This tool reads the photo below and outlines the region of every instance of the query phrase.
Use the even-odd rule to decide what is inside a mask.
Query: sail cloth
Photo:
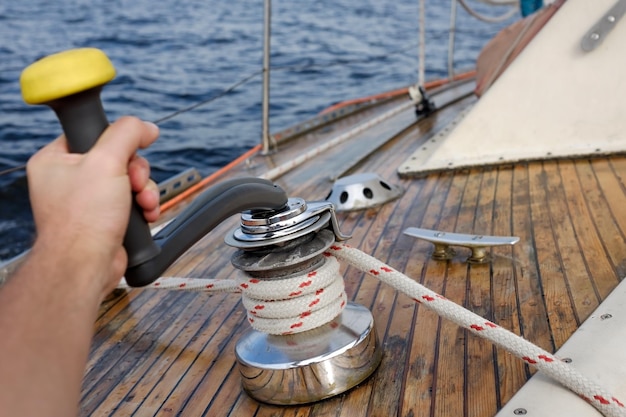
[[[400,176],[416,176],[441,170],[524,161],[621,153],[626,152],[626,120],[623,103],[626,96],[626,56],[623,52],[626,35],[626,19],[617,22],[612,30],[595,50],[586,52],[581,48],[581,41],[587,32],[614,4],[614,0],[569,0],[564,4],[469,112],[446,134],[439,135],[408,158],[398,169]]]
[[[502,30],[484,46],[479,55],[476,62],[476,87],[475,92],[477,96],[481,97],[495,81],[508,67],[535,36],[545,25],[552,17],[561,6],[565,0],[559,0],[533,14],[510,25]]]

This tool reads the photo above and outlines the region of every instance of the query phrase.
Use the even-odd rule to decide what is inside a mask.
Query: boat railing
[[[264,32],[263,41],[264,47],[262,68],[251,73],[209,98],[179,109],[152,122],[159,124],[227,96],[238,88],[262,75],[262,109],[261,122],[262,126],[261,141],[261,150],[262,154],[268,154],[277,149],[275,135],[270,134],[270,76],[272,71],[293,69],[293,66],[271,66],[271,0],[264,0]],[[493,6],[508,6],[509,10],[495,17],[488,16],[477,11],[468,4],[466,0],[451,0],[450,7],[450,24],[448,34],[447,76],[450,81],[456,78],[454,61],[455,43],[457,28],[457,1],[471,16],[488,23],[496,23],[505,21],[515,15],[519,10],[520,0],[478,0],[482,3]],[[426,33],[425,0],[419,0],[418,47],[418,71],[416,86],[425,86],[425,65],[427,44],[426,39]],[[377,59],[384,59],[393,54],[402,52],[415,47],[415,43],[408,48],[404,48],[381,55],[368,57],[364,59],[343,60],[336,63],[340,65],[349,65],[355,63],[370,62]],[[25,164],[0,171],[0,177],[25,169]],[[311,65],[297,67],[307,68]],[[331,63],[325,66],[335,65]]]
[[[261,140],[262,154],[268,154],[277,149],[277,144],[270,132],[269,110],[270,90],[270,77],[271,37],[271,0],[264,0],[264,15],[263,66],[262,71],[263,75],[262,106],[262,136]],[[480,0],[484,3],[493,6],[508,6],[508,10],[501,14],[494,17],[483,14],[475,10],[464,0],[451,0],[450,13],[450,20],[448,48],[448,80],[453,80],[455,76],[454,61],[454,54],[457,19],[457,1],[472,17],[487,23],[500,23],[510,19],[518,13],[520,8],[520,0]],[[424,88],[425,84],[426,36],[426,13],[425,0],[419,0],[418,49],[418,78],[415,88]]]

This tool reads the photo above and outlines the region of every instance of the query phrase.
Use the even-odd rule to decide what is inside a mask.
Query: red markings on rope
[[[261,281],[258,279],[250,279],[249,282],[255,284],[259,283]]]
[[[207,287],[205,288],[210,289],[214,287],[214,284],[209,284],[205,286]]]
[[[320,299],[319,298],[314,300],[309,304],[309,307],[312,307],[320,302]]]
[[[346,304],[345,300],[344,302],[343,300],[340,306],[340,308],[343,308]]]
[[[186,283],[181,283],[179,286],[179,288],[183,288],[186,287]]]
[[[253,308],[255,308],[255,310],[262,310],[266,307],[263,305],[257,305]]]
[[[486,323],[485,321],[485,325],[492,328],[496,328],[499,327],[495,324],[491,322],[487,321]]]
[[[154,284],[155,287],[160,286],[160,282],[157,282],[155,283]]]
[[[331,248],[330,249],[337,251],[341,250],[342,248],[338,246],[334,245],[329,247]]]
[[[303,291],[295,291],[297,292],[293,292],[288,295],[291,297],[293,297],[298,296],[303,293],[301,292]]]
[[[304,318],[311,315],[313,313],[310,310],[308,311],[304,311],[306,312],[301,313],[300,318]]]
[[[325,252],[322,254],[326,257],[330,257],[333,256],[333,255],[327,252]]]
[[[612,400],[621,407],[624,407],[624,404],[620,402],[617,398],[613,397],[612,396]]]
[[[248,318],[248,319],[250,323],[254,323],[254,319],[250,318]]]
[[[313,277],[317,275],[317,272],[315,271],[311,271],[313,272],[308,273],[307,277]]]
[[[476,324],[472,324],[470,327],[475,330],[477,331],[481,331],[486,329],[485,328],[480,326]]]
[[[375,276],[379,275],[379,272],[377,271],[372,269],[372,270],[369,271],[369,273]]]
[[[545,355],[539,355],[538,357],[545,362],[555,362],[553,361],[555,360],[550,357]],[[534,365],[535,363],[536,365],[537,361],[528,357],[529,356],[525,356],[521,359],[523,359],[527,362]]]
[[[241,283],[243,284],[240,284],[241,287],[245,289],[247,289],[249,286],[245,283]]]
[[[312,281],[310,280],[305,282],[304,282],[299,285],[299,288],[302,288],[310,286],[312,283]]]
[[[429,301],[434,301],[435,299],[434,297],[427,295],[422,296],[423,300],[424,298],[425,300],[431,302]]]
[[[593,398],[600,402],[602,404],[607,405],[611,403],[603,397],[599,395],[594,395],[594,397]]]
[[[316,295],[319,295],[323,293],[324,291],[324,289],[322,288],[320,290],[319,288],[316,292]]]
[[[291,329],[297,328],[302,326],[303,324],[303,322],[300,322],[296,323],[290,326]]]
[[[389,273],[393,272],[393,269],[383,266],[382,268],[381,266],[381,270],[383,270],[385,272],[389,272]]]

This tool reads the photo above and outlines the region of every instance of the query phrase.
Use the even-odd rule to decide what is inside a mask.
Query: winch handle
[[[287,196],[281,188],[265,180],[254,178],[240,178],[223,182],[210,188],[172,222],[153,238],[142,210],[134,200],[123,244],[128,254],[128,266],[124,276],[128,284],[135,287],[148,285],[155,280],[185,251],[227,217],[245,210],[259,209],[264,210],[279,210],[287,205]],[[51,55],[32,64],[23,71],[20,80],[24,100],[30,104],[46,104],[55,111],[65,133],[71,152],[85,153],[92,147],[109,124],[100,99],[101,87],[115,77],[115,70],[107,56],[100,50],[93,48],[80,48]]]
[[[109,59],[101,50],[94,48],[80,48],[54,54],[37,61],[24,69],[20,78],[23,100],[29,104],[45,104],[52,108],[58,117],[66,137],[70,152],[77,153],[85,153],[90,150],[109,124],[100,99],[100,92],[103,86],[115,77],[115,69]],[[141,264],[157,256],[161,250],[153,241],[148,224],[143,215],[143,211],[133,198],[129,221],[123,243],[127,253],[129,267]]]

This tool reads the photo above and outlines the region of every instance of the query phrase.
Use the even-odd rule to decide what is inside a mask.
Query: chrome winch
[[[248,211],[241,213],[241,225],[225,238],[226,244],[240,249],[231,260],[234,266],[253,276],[271,279],[281,278],[305,271],[319,265],[323,260],[322,254],[336,240],[346,240],[351,237],[343,235],[339,230],[333,204],[326,202],[307,202],[300,198],[289,198],[286,207],[280,211],[265,210],[261,211]]]
[[[310,403],[342,393],[354,387],[371,375],[381,361],[382,353],[377,337],[371,312],[363,306],[348,302],[342,312],[329,322],[313,329],[299,333],[279,335],[269,334],[252,329],[245,333],[237,343],[235,350],[242,378],[243,389],[252,397],[260,401],[274,404],[289,405]],[[289,198],[287,204],[282,210],[248,211],[242,213],[240,226],[226,236],[225,243],[239,249],[231,259],[233,265],[255,279],[278,282],[319,269],[327,261],[324,253],[336,240],[341,241],[350,238],[340,232],[333,204],[329,202],[308,202],[299,198]]]

